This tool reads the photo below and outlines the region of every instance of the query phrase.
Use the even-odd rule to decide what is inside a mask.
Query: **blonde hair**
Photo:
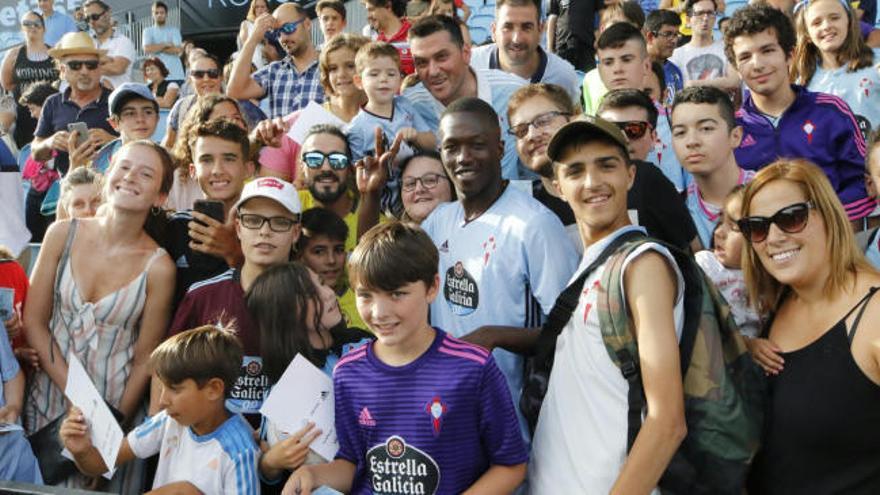
[[[252,0],[249,7],[247,12],[246,19],[252,22],[256,20],[255,10],[256,4],[258,0]],[[272,14],[272,7],[269,0],[262,0],[265,5],[267,9],[267,13]]]
[[[843,291],[847,284],[851,284],[857,271],[875,271],[858,248],[850,222],[834,190],[822,169],[804,159],[781,159],[760,170],[746,187],[743,196],[741,213],[743,218],[750,215],[752,201],[757,193],[770,183],[781,180],[787,181],[797,186],[803,193],[806,200],[812,202],[815,212],[823,221],[828,244],[826,248],[828,253],[827,261],[830,266],[830,274],[825,283],[824,292],[828,297]],[[751,304],[763,314],[774,310],[779,303],[787,287],[774,279],[761,263],[750,242],[749,249],[744,250],[743,261],[743,272]]]
[[[333,37],[324,44],[319,55],[319,60],[320,82],[326,94],[336,96],[329,79],[329,55],[334,52],[341,49],[346,48],[356,55],[362,46],[370,42],[369,38],[363,36],[347,33],[340,33]]]
[[[852,9],[839,0],[808,0],[806,5],[797,11],[794,19],[797,36],[797,43],[794,49],[790,71],[791,80],[802,85],[808,85],[814,75],[821,60],[821,56],[818,48],[810,38],[805,16],[811,6],[821,1],[831,1],[840,5],[844,10],[848,20],[846,37],[836,53],[837,61],[846,66],[847,72],[853,72],[872,65],[874,59],[872,49],[867,46],[861,35],[859,19],[853,15]]]

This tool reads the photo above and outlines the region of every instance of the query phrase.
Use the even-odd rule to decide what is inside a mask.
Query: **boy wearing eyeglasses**
[[[714,231],[720,220],[723,202],[733,188],[751,181],[755,171],[745,170],[738,166],[734,152],[742,140],[742,129],[735,120],[733,104],[726,93],[717,88],[705,86],[693,86],[679,93],[673,105],[672,116],[673,147],[681,165],[693,176],[693,181],[688,187],[686,194],[687,207],[696,226],[703,247],[710,248]]]
[[[696,85],[709,85],[729,91],[739,90],[740,84],[740,78],[728,64],[724,55],[724,43],[720,40],[713,40],[715,23],[718,8],[715,0],[687,0],[686,5],[688,23],[693,33],[690,42],[674,50],[669,59],[682,70],[686,87]]]
[[[372,42],[361,47],[355,57],[356,73],[353,79],[354,84],[366,93],[367,102],[349,124],[347,131],[353,159],[357,161],[368,155],[374,155],[376,129],[380,127],[386,144],[398,139],[417,149],[436,149],[436,139],[430,128],[406,97],[398,95],[402,78],[400,66],[400,56],[397,48],[389,43],[381,42]],[[386,186],[381,193],[381,206],[383,210],[399,214],[402,210],[399,186],[399,169],[392,165]],[[398,158],[405,159],[408,154],[403,152]]]
[[[269,267],[288,262],[301,232],[299,220],[302,209],[295,188],[289,183],[275,177],[262,177],[249,182],[231,201],[230,209],[244,261],[240,269],[233,267],[214,277],[192,285],[179,305],[169,330],[169,335],[174,335],[190,328],[221,322],[234,325],[245,350],[239,376],[226,401],[227,410],[244,414],[255,428],[261,423],[259,409],[269,388],[268,378],[263,374],[259,346],[259,330],[246,306],[245,293],[257,277]],[[203,179],[220,182],[242,183],[244,177],[229,169],[235,167],[239,174],[245,167],[243,160],[216,139],[196,138],[194,159],[201,162],[198,167],[210,167],[214,173],[200,175],[200,184]],[[158,392],[154,379],[151,414],[156,412]],[[219,149],[211,153],[213,162],[207,164],[206,151],[208,147]]]

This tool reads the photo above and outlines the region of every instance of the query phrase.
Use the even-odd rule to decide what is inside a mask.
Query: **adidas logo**
[[[361,411],[359,415],[358,421],[361,426],[373,427],[376,426],[376,421],[372,417],[367,407],[364,407]]]
[[[444,253],[448,253],[449,251],[448,244],[448,240],[445,240],[441,245],[439,248],[439,251]]]
[[[186,254],[182,255],[177,259],[175,265],[179,268],[189,268],[188,259],[187,261]]]
[[[747,134],[743,139],[740,146],[742,148],[748,147],[757,144],[756,140],[749,134]]]

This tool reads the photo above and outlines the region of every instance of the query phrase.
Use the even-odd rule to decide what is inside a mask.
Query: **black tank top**
[[[785,360],[783,372],[770,379],[770,395],[764,449],[756,464],[756,471],[752,481],[758,485],[754,493],[781,495],[832,494],[880,494],[880,387],[869,379],[858,366],[853,357],[850,348],[865,307],[879,287],[874,287],[836,324],[820,338],[802,349],[781,354]],[[846,329],[846,318],[858,309],[849,334]]]
[[[14,97],[17,101],[21,94],[28,85],[38,81],[47,81],[52,82],[59,78],[59,73],[51,56],[42,61],[31,61],[27,56],[27,49],[23,45],[19,50],[13,69],[13,79],[16,84]]]

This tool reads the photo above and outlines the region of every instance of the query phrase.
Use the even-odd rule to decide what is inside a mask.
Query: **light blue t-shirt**
[[[433,130],[422,117],[410,101],[404,96],[394,96],[392,115],[388,118],[374,114],[362,107],[346,128],[353,160],[357,161],[367,155],[373,154],[375,150],[375,130],[377,126],[382,128],[389,147],[398,132],[405,128],[414,128],[419,132],[432,132]]]
[[[820,64],[806,89],[811,91],[827,93],[837,96],[845,101],[850,107],[865,138],[880,124],[880,71],[877,66],[880,61],[880,50],[874,50],[874,64],[850,73],[846,66],[834,69],[823,69]]]
[[[686,205],[696,227],[701,242],[704,248],[709,249],[711,244],[714,231],[720,219],[721,211],[721,206],[708,203],[703,200],[696,182],[692,182],[687,186]],[[739,178],[737,184],[741,185],[751,181],[755,174],[755,171],[740,169]]]
[[[538,176],[527,169],[520,163],[515,146],[515,139],[507,134],[509,124],[507,115],[508,103],[513,92],[528,82],[524,79],[498,70],[491,70],[471,69],[476,78],[477,84],[477,96],[491,105],[498,115],[502,138],[504,142],[504,154],[502,160],[502,176],[506,179],[534,179]],[[425,87],[422,82],[402,92],[404,96],[408,98],[430,128],[436,130],[439,144],[439,123],[441,114],[445,110],[445,106],[432,95]]]
[[[48,17],[44,16],[45,29],[44,40],[47,45],[54,46],[64,34],[79,31],[76,23],[71,17],[56,10],[52,15]]]
[[[182,39],[180,31],[175,27],[167,26],[152,26],[145,29],[143,33],[143,39],[142,43],[144,46],[152,44],[165,43],[169,43],[178,46],[182,46]],[[181,57],[164,52],[152,54],[161,60],[168,70],[170,74],[165,79],[176,81],[183,81],[185,77],[183,66],[180,58]]]
[[[656,126],[657,137],[654,148],[648,153],[646,161],[653,163],[659,167],[665,176],[669,179],[679,192],[684,191],[692,181],[690,174],[681,166],[675,153],[672,144],[672,135],[668,112],[665,107],[655,102],[655,106],[658,111],[657,128]]]

